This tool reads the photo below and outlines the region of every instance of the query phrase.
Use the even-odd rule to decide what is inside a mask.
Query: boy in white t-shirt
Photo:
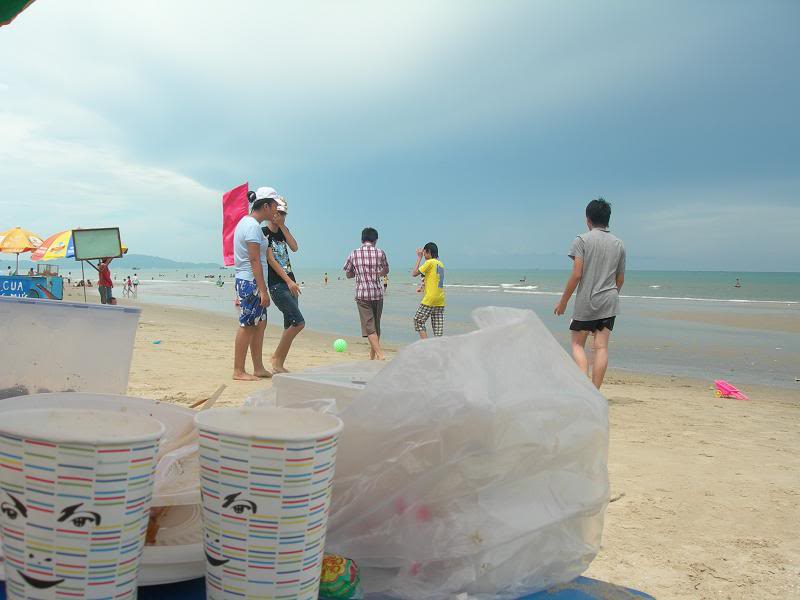
[[[273,219],[275,211],[277,192],[271,187],[260,187],[255,193],[249,192],[250,213],[240,220],[235,229],[233,242],[235,273],[235,285],[240,307],[239,327],[236,335],[233,380],[255,381],[263,377],[271,377],[271,373],[264,368],[262,357],[263,341],[266,324],[266,308],[270,302],[264,275],[267,264],[266,259],[268,242],[262,231],[260,222]],[[252,375],[245,371],[245,363],[249,347],[254,368]]]

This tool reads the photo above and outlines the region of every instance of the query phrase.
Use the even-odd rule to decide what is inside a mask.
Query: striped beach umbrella
[[[0,252],[7,253],[14,253],[17,257],[16,272],[18,272],[19,262],[19,254],[22,253],[34,251],[43,244],[43,240],[35,234],[19,227],[17,227],[1,232],[0,233]]]
[[[52,235],[43,242],[31,256],[31,260],[35,261],[59,259],[60,258],[69,258],[74,257],[74,245],[72,237],[72,230],[67,230]]]

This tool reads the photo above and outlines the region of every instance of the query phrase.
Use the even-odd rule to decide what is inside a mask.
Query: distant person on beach
[[[270,302],[264,274],[266,270],[268,242],[262,231],[260,223],[274,218],[276,192],[273,188],[261,187],[257,191],[248,193],[249,213],[240,220],[235,229],[233,242],[235,271],[236,275],[235,286],[239,301],[239,327],[236,334],[233,376],[234,380],[256,381],[260,378],[271,377],[271,373],[264,368],[262,355],[264,334],[266,326],[266,308]],[[245,364],[249,347],[254,369],[253,375],[246,372]]]
[[[383,288],[385,293],[388,289],[389,279],[388,275],[384,275],[382,279]]]
[[[289,252],[298,252],[298,243],[285,223],[289,205],[284,198],[279,196],[276,200],[276,209],[274,217],[264,228],[264,232],[268,239],[268,289],[273,302],[283,315],[284,321],[284,331],[271,359],[273,373],[286,373],[285,362],[294,339],[305,327],[304,318],[299,308],[300,289],[296,282],[290,259]]]
[[[740,278],[736,278],[736,283],[735,281],[734,287],[739,288],[741,287],[741,283]]]
[[[324,285],[327,285],[328,283],[328,276],[327,271],[324,275]]]
[[[588,375],[589,369],[585,346],[589,333],[593,335],[594,357],[591,378],[597,388],[601,388],[608,363],[608,343],[618,310],[619,293],[623,286],[626,256],[623,242],[608,231],[612,206],[601,197],[587,204],[585,214],[589,231],[578,236],[573,242],[568,255],[573,261],[573,269],[562,296],[554,311],[559,316],[564,314],[571,296],[577,289],[573,317],[570,324],[572,353],[576,364]]]
[[[430,318],[434,337],[442,337],[444,330],[445,295],[444,287],[445,269],[443,264],[439,259],[438,246],[433,242],[429,242],[422,248],[417,250],[417,260],[411,274],[414,278],[423,274],[425,293],[413,319],[414,326],[421,339],[427,339],[426,323]],[[424,258],[424,264],[420,264]]]
[[[380,343],[381,329],[380,325],[383,306],[384,293],[379,278],[389,273],[388,261],[384,251],[376,247],[378,233],[373,227],[367,227],[362,232],[361,240],[363,245],[351,252],[346,261],[343,269],[348,279],[356,278],[355,300],[357,305],[363,337],[367,338],[370,346],[370,360],[384,360],[384,355]]]

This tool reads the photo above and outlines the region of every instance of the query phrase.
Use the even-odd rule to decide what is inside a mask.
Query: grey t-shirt
[[[576,291],[573,319],[581,321],[591,321],[615,316],[618,311],[619,294],[616,285],[616,277],[618,273],[624,273],[626,256],[623,242],[605,229],[596,228],[578,236],[573,242],[569,252],[571,258],[581,258],[583,262],[583,274]]]

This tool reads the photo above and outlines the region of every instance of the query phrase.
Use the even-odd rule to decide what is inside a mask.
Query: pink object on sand
[[[719,397],[733,398],[739,400],[749,400],[749,398],[733,385],[724,380],[715,380],[716,394]]]
[[[235,228],[241,219],[248,214],[248,201],[247,197],[249,185],[246,181],[245,183],[232,189],[224,194],[222,202],[223,214],[222,234],[223,244],[223,259],[225,267],[234,265],[233,244],[233,237]]]

